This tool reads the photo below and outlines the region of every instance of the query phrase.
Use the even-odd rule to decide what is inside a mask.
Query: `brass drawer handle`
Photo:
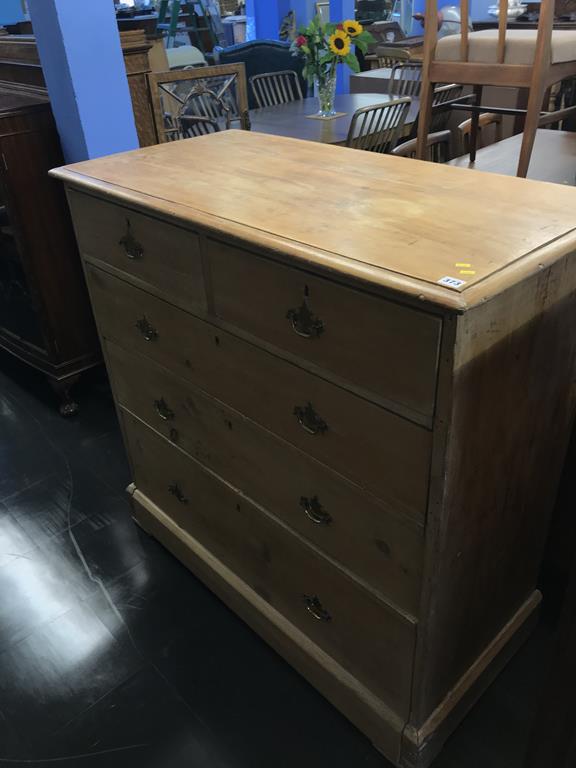
[[[327,423],[316,413],[311,403],[309,402],[304,406],[296,406],[293,412],[303,429],[310,434],[314,435],[323,433],[327,431],[328,427]]]
[[[119,240],[119,245],[123,247],[127,258],[133,260],[137,260],[142,258],[144,254],[144,248],[137,239],[133,236],[131,226],[129,219],[126,219],[126,228],[127,226],[126,234]]]
[[[154,401],[154,406],[158,415],[161,419],[165,421],[169,421],[175,418],[175,414],[170,408],[164,399],[165,398],[161,398]]]
[[[332,521],[332,517],[322,506],[317,496],[315,496],[310,499],[306,497],[301,497],[300,504],[305,514],[312,523],[319,525],[329,525]]]
[[[144,316],[136,322],[136,327],[140,332],[143,336],[146,341],[154,341],[158,338],[158,334],[157,330],[153,327],[145,316]]]
[[[306,609],[316,620],[324,622],[330,622],[332,618],[330,614],[322,605],[318,597],[313,595],[311,596],[303,595],[303,598]]]
[[[286,316],[291,322],[292,329],[298,335],[304,338],[318,338],[324,331],[324,323],[312,313],[304,300],[299,309],[289,309]]]
[[[175,483],[168,486],[168,492],[176,498],[179,503],[183,504],[188,504],[188,499],[184,495],[181,489],[177,483]]]

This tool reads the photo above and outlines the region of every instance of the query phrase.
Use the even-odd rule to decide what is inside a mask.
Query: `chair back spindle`
[[[297,72],[290,70],[267,73],[254,76],[250,78],[250,84],[254,98],[260,108],[280,105],[294,101],[301,100],[303,96]]]
[[[461,22],[460,27],[461,31],[460,42],[460,57],[462,61],[468,61],[469,49],[469,0],[460,0],[460,10]]]
[[[507,18],[508,14],[508,0],[499,0],[498,29],[498,37],[497,58],[498,64],[503,64],[505,59]]]
[[[389,84],[389,95],[399,97],[416,97],[420,94],[422,74],[422,66],[418,63],[399,63],[392,67]]]
[[[355,112],[350,127],[346,145],[351,148],[380,153],[390,153],[394,148],[403,132],[411,103],[411,98],[403,98],[393,101],[360,109]]]
[[[449,122],[451,113],[448,109],[442,110],[435,110],[434,107],[450,102],[454,101],[461,98],[463,93],[463,86],[454,83],[437,87],[434,91],[432,115],[430,125],[432,134],[446,130]]]

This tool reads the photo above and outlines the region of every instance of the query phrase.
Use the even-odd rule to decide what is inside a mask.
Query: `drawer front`
[[[332,282],[274,262],[209,239],[206,246],[210,264],[216,314],[224,320],[360,387],[426,416],[431,416],[434,409],[441,322],[439,318]]]
[[[423,535],[421,527],[406,518],[391,514],[372,497],[235,411],[209,397],[188,383],[145,358],[108,343],[106,349],[116,397],[123,406],[258,503],[280,518],[285,523],[407,612],[416,615],[418,610],[423,550]]]
[[[403,716],[408,715],[412,660],[415,637],[415,625],[365,591],[286,529],[178,450],[156,435],[142,423],[125,414],[123,419],[138,489],[295,625]]]
[[[88,268],[89,287],[101,335],[129,350],[140,352],[182,376],[315,458],[372,492],[396,510],[422,520],[426,507],[432,433],[250,344],[222,331],[100,270]]]
[[[199,239],[196,234],[115,204],[106,202],[75,191],[71,189],[68,194],[79,246],[82,255],[91,259],[97,259],[121,271],[145,287],[151,287],[187,308],[205,310],[206,298]]]

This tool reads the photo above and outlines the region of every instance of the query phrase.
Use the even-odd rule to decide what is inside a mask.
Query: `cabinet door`
[[[44,346],[43,337],[35,304],[22,261],[23,243],[14,211],[14,206],[7,191],[5,168],[3,154],[0,158],[0,335],[40,348]]]

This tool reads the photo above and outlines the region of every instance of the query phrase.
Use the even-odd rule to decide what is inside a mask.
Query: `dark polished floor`
[[[62,420],[43,381],[0,354],[0,768],[23,766],[98,766],[130,768],[223,768],[390,767],[368,741],[164,549],[133,526],[124,490],[130,477],[111,401],[102,374],[89,375],[78,390],[81,412],[75,420]],[[435,768],[520,768],[550,652],[552,633],[543,623],[462,724],[436,762]]]

